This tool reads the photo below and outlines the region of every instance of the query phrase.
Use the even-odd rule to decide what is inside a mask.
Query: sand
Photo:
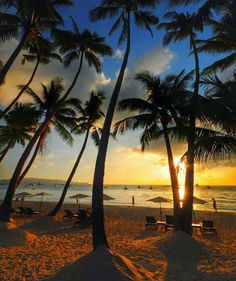
[[[172,235],[170,231],[158,230],[144,230],[144,215],[157,215],[159,209],[105,206],[106,230],[111,251],[102,250],[97,253],[91,254],[92,248],[92,239],[91,227],[82,229],[70,220],[61,221],[62,213],[54,220],[45,216],[47,210],[52,208],[53,203],[44,203],[45,214],[39,217],[25,219],[19,216],[14,216],[15,222],[19,229],[35,235],[36,239],[29,241],[25,244],[19,246],[11,244],[0,246],[0,281],[30,281],[49,280],[54,281],[58,280],[69,281],[142,280],[173,281],[231,281],[236,280],[236,214],[228,213],[196,212],[196,217],[199,222],[203,219],[214,219],[219,236],[210,234],[202,236],[199,232],[192,237],[180,232]],[[26,206],[37,208],[37,203],[26,202]],[[76,210],[76,205],[64,205],[63,209],[69,208]],[[96,261],[98,256],[102,258],[102,266]],[[164,213],[171,214],[171,210],[163,209]],[[86,266],[91,270],[84,270]],[[103,272],[108,273],[100,277]],[[106,279],[109,274],[111,279]],[[98,270],[98,264],[101,271]]]

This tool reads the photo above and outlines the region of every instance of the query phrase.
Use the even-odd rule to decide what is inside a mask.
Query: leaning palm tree
[[[0,207],[0,219],[7,220],[9,219],[9,209],[11,198],[11,194],[14,194],[17,184],[19,178],[24,167],[25,163],[29,156],[40,135],[42,135],[46,129],[52,118],[56,112],[56,108],[50,111],[45,117],[44,121],[40,125],[26,147],[17,164],[11,179],[8,186],[9,192],[9,203],[7,200],[5,206]],[[81,40],[81,47],[84,55],[86,51],[85,59],[89,62],[90,65],[95,67],[95,70],[101,63],[101,55],[111,54],[111,49],[105,43],[105,39],[97,35],[91,34],[87,40]],[[61,99],[61,103],[65,102],[68,97],[71,93],[76,83],[81,72],[84,60],[83,59],[83,55],[80,56],[81,52],[75,57],[80,59],[79,65],[74,77],[70,85],[65,93]],[[67,40],[66,43],[70,42],[70,45],[73,44],[73,40],[71,41]],[[76,42],[76,46],[79,44],[78,39]],[[1,213],[3,214],[1,217]],[[59,85],[56,86],[59,87]]]
[[[81,116],[77,120],[78,125],[72,130],[79,134],[85,133],[85,137],[80,151],[76,160],[69,176],[65,184],[63,191],[59,200],[54,209],[50,212],[49,216],[56,216],[60,209],[63,203],[69,187],[77,170],[79,164],[85,150],[89,136],[91,136],[96,146],[98,146],[100,141],[99,135],[100,129],[97,125],[97,123],[103,116],[104,118],[104,114],[101,110],[102,103],[105,98],[104,92],[91,92],[89,101],[85,102],[85,107],[80,109]]]
[[[25,163],[27,159],[39,137],[47,131],[50,125],[53,125],[58,132],[65,134],[70,138],[70,132],[65,130],[62,124],[71,124],[71,119],[74,120],[75,114],[74,110],[70,107],[80,107],[80,102],[76,99],[71,99],[65,100],[60,97],[64,89],[60,78],[56,78],[50,83],[49,87],[42,85],[43,89],[43,93],[42,94],[44,98],[42,99],[30,88],[27,89],[28,94],[32,96],[36,103],[40,105],[40,109],[43,113],[43,119],[41,123],[26,147],[14,172],[9,184],[5,197],[1,206],[0,207],[0,220],[7,221],[9,220],[11,203],[14,194],[19,182],[18,182]]]
[[[36,62],[30,77],[27,83],[23,86],[21,86],[21,89],[17,95],[12,101],[0,114],[0,119],[2,119],[11,109],[20,98],[27,88],[29,87],[33,80],[40,64],[49,64],[53,58],[57,60],[62,61],[60,55],[54,52],[53,50],[55,46],[48,40],[46,39],[41,38],[39,39],[29,43],[28,50],[28,54],[23,54],[22,64],[25,64],[25,62]]]
[[[34,100],[34,104],[39,112],[41,113],[41,118],[43,118],[54,108],[56,108],[56,112],[51,119],[50,123],[48,123],[47,127],[44,131],[39,137],[32,156],[29,162],[24,170],[21,174],[17,182],[17,187],[21,183],[33,164],[38,154],[43,152],[46,140],[52,129],[61,137],[63,141],[71,145],[73,144],[73,139],[70,130],[76,125],[75,121],[77,113],[80,108],[80,101],[76,98],[70,98],[63,102],[60,101],[60,97],[59,92],[53,91],[54,81],[61,82],[55,80],[51,82],[50,88],[48,88],[43,85],[43,90],[41,96],[35,92],[30,88],[28,88],[24,91]]]
[[[104,123],[102,133],[99,149],[96,161],[93,183],[92,205],[94,221],[93,222],[93,246],[94,250],[101,246],[109,247],[105,232],[104,223],[103,194],[103,184],[105,168],[105,163],[110,131],[111,125],[117,101],[123,80],[129,57],[131,45],[131,26],[132,16],[136,26],[146,28],[152,35],[151,27],[152,25],[156,26],[158,22],[158,18],[148,11],[143,11],[142,8],[152,9],[156,8],[159,1],[155,0],[134,1],[132,0],[125,1],[109,0],[103,0],[100,5],[92,10],[90,14],[91,21],[103,20],[107,18],[116,18],[115,22],[111,28],[110,33],[111,34],[121,27],[121,33],[119,39],[119,44],[120,44],[126,41],[126,49],[123,60],[112,95],[110,101]]]
[[[11,149],[17,144],[25,146],[26,142],[30,140],[31,136],[35,131],[37,127],[39,116],[40,118],[40,112],[37,111],[36,108],[29,104],[22,105],[17,103],[11,112],[5,119],[5,124],[0,126],[0,145],[1,149],[0,156],[0,161],[1,163],[9,151]]]
[[[202,17],[197,13],[190,14],[186,13],[169,12],[165,16],[165,18],[170,19],[170,22],[163,23],[159,25],[160,28],[164,28],[167,32],[163,39],[164,44],[168,44],[172,41],[181,41],[188,38],[190,45],[190,49],[193,53],[195,62],[195,81],[193,90],[194,94],[192,101],[192,107],[189,116],[188,148],[186,172],[185,188],[185,192],[183,205],[182,212],[183,216],[181,216],[181,229],[186,232],[190,234],[192,233],[192,229],[191,225],[192,221],[193,194],[194,184],[194,149],[193,149],[195,141],[196,115],[196,110],[195,106],[196,102],[196,97],[199,93],[200,79],[200,70],[199,57],[197,47],[197,36],[198,32],[202,32],[204,28],[204,21]]]
[[[174,229],[175,231],[179,230],[178,220],[177,220],[180,210],[180,202],[177,170],[174,163],[174,159],[171,144],[171,142],[168,130],[172,127],[176,127],[182,128],[183,124],[181,117],[178,112],[178,103],[181,104],[184,97],[189,94],[188,87],[192,77],[192,73],[185,75],[183,70],[179,75],[171,75],[162,80],[159,76],[155,76],[149,72],[143,72],[135,75],[134,79],[140,82],[143,86],[146,94],[145,99],[133,98],[122,100],[119,104],[119,109],[123,111],[127,110],[130,112],[138,112],[138,114],[134,116],[128,117],[120,121],[115,124],[115,132],[120,131],[122,134],[125,130],[132,129],[144,129],[140,136],[140,141],[142,146],[142,150],[153,141],[158,141],[163,137],[165,141],[171,182],[172,187],[174,216],[175,219],[174,224]]]
[[[63,19],[59,13],[59,9],[64,6],[68,6],[72,5],[72,1],[68,0],[40,0],[36,1],[32,0],[7,0],[1,2],[0,9],[0,41],[8,41],[18,37],[18,34],[21,34],[21,39],[20,37],[19,43],[16,48],[10,56],[3,66],[0,71],[0,85],[3,83],[8,72],[12,65],[22,49],[27,46],[28,43],[38,39],[40,36],[41,38],[44,31],[50,31],[54,27],[60,24],[63,24]]]

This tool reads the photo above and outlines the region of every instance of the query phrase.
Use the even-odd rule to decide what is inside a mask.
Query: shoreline
[[[109,243],[112,250],[130,259],[135,263],[144,267],[150,272],[155,281],[190,281],[194,280],[215,281],[232,281],[236,280],[236,259],[235,255],[236,249],[236,214],[222,212],[216,213],[204,211],[195,211],[196,222],[200,222],[204,219],[214,220],[218,235],[202,235],[198,232],[193,235],[194,239],[206,250],[206,254],[199,259],[193,269],[189,266],[196,262],[193,258],[193,252],[189,251],[187,254],[187,261],[183,261],[183,267],[181,271],[180,268],[170,267],[170,262],[165,252],[161,246],[164,240],[171,237],[171,231],[165,232],[162,228],[158,231],[154,230],[144,230],[145,216],[159,216],[159,212],[158,208],[116,206],[111,206],[105,205],[105,227]],[[24,246],[4,247],[0,247],[0,280],[15,281],[42,281],[49,277],[52,277],[66,265],[70,265],[85,255],[92,251],[92,230],[91,226],[83,229],[75,226],[73,221],[68,219],[61,220],[64,213],[64,209],[69,208],[74,212],[78,209],[78,204],[64,204],[62,207],[58,216],[59,220],[52,223],[38,220],[38,216],[33,217],[13,216],[17,225],[22,229],[26,229],[37,237],[33,242]],[[42,216],[52,209],[55,203],[43,202],[42,209]],[[30,202],[28,201],[24,204],[37,210],[39,206],[39,202]],[[163,209],[163,214],[171,214],[173,209]],[[89,205],[81,204],[81,208],[91,207]],[[13,207],[16,207],[21,202],[14,202]]]

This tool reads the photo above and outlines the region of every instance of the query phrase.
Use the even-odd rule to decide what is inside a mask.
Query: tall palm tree
[[[181,230],[182,230],[190,234],[192,233],[192,212],[193,202],[194,180],[194,146],[196,135],[195,137],[196,119],[196,110],[195,106],[196,102],[196,97],[199,93],[200,79],[200,70],[199,57],[197,47],[197,36],[198,32],[202,32],[204,28],[204,21],[202,17],[197,13],[190,14],[186,13],[169,12],[164,17],[171,20],[170,22],[163,23],[159,25],[160,28],[164,28],[167,32],[163,39],[164,44],[168,44],[172,41],[181,41],[188,38],[190,45],[190,49],[193,53],[195,62],[195,80],[193,92],[194,94],[192,101],[192,108],[189,117],[188,149],[187,159],[185,184],[185,192],[183,206],[182,210],[182,214],[180,218]]]
[[[206,40],[199,40],[200,45],[198,49],[200,51],[212,54],[227,54],[226,57],[222,58],[218,60],[208,67],[204,69],[204,73],[213,73],[218,70],[223,71],[229,67],[235,65],[236,59],[236,32],[235,28],[236,22],[236,0],[230,1],[229,5],[224,9],[224,16],[218,21],[214,20],[210,20],[209,23],[212,27],[214,36]]]
[[[84,60],[83,58],[85,53],[86,53],[85,59],[89,62],[89,64],[95,67],[95,70],[101,63],[101,55],[111,54],[111,48],[105,44],[105,39],[96,35],[97,36],[92,35],[84,41],[82,40],[83,51],[76,58],[80,60],[78,68],[72,81],[66,92],[65,92],[60,101],[61,103],[65,102],[68,97],[71,93],[76,83],[81,72]],[[8,189],[12,191],[9,194],[9,199],[5,204],[0,207],[0,220],[9,220],[9,208],[11,200],[11,195],[16,190],[18,180],[23,169],[26,161],[28,158],[33,148],[39,137],[43,134],[55,113],[56,113],[56,108],[50,111],[45,117],[44,121],[40,125],[31,139],[27,145],[17,164],[12,177],[9,183]],[[67,46],[69,41],[71,46],[72,43],[73,45],[73,41],[68,40],[64,42],[66,42]],[[60,39],[55,34],[56,40]],[[76,40],[76,46],[79,44]],[[91,60],[89,54],[91,54],[92,59]],[[56,88],[60,87],[56,84]],[[56,30],[55,33],[59,34]],[[60,40],[60,44],[63,42]],[[1,217],[1,213],[3,214]]]
[[[90,17],[92,21],[103,20],[107,18],[112,18],[116,17],[115,23],[113,25],[110,30],[110,34],[111,34],[121,27],[121,33],[119,39],[119,44],[120,44],[126,41],[126,48],[123,60],[117,79],[110,101],[104,123],[95,168],[93,183],[92,208],[94,220],[93,221],[93,247],[95,251],[101,245],[109,247],[105,232],[104,223],[103,194],[103,186],[105,167],[105,163],[110,131],[111,125],[117,101],[123,80],[129,57],[131,45],[131,22],[133,17],[135,25],[147,29],[152,35],[151,26],[153,25],[157,25],[159,19],[148,11],[141,9],[152,9],[156,8],[159,1],[155,0],[127,0],[120,1],[116,0],[103,0],[99,6],[93,9],[90,13]]]
[[[31,136],[35,131],[37,127],[38,121],[40,115],[32,105],[28,104],[23,105],[17,103],[11,112],[5,119],[5,124],[0,126],[0,145],[1,149],[0,156],[0,161],[1,163],[11,148],[12,149],[16,144],[20,144],[24,146],[26,142],[30,140]]]
[[[100,129],[97,125],[97,123],[103,116],[104,118],[104,114],[101,110],[102,103],[105,98],[104,92],[91,92],[89,101],[86,102],[84,108],[81,108],[81,116],[77,119],[78,125],[73,129],[74,133],[75,131],[79,134],[85,133],[85,137],[80,151],[76,160],[69,176],[65,184],[63,191],[59,200],[54,209],[50,213],[51,216],[56,216],[60,209],[63,203],[69,187],[71,183],[79,165],[81,159],[85,150],[89,136],[91,136],[96,146],[98,146],[100,141],[99,135]]]
[[[32,0],[7,0],[2,2],[0,8],[0,41],[8,41],[21,35],[19,42],[16,48],[10,56],[3,66],[0,71],[0,85],[3,84],[5,78],[9,70],[22,49],[27,46],[28,43],[33,41],[42,36],[42,32],[50,30],[60,24],[63,24],[63,19],[59,13],[59,9],[64,6],[70,6],[73,2],[69,0],[40,0],[36,1]],[[9,10],[11,13],[6,12]]]
[[[1,206],[0,207],[0,220],[7,221],[9,220],[10,212],[10,208],[13,196],[18,185],[19,178],[24,167],[24,165],[28,157],[39,137],[47,131],[50,125],[53,125],[58,132],[67,135],[70,139],[70,132],[65,130],[62,125],[67,124],[68,126],[71,124],[71,120],[74,120],[75,114],[74,110],[71,107],[81,106],[78,100],[73,98],[73,99],[64,100],[63,97],[61,99],[60,97],[64,89],[60,78],[56,78],[50,83],[49,87],[42,85],[43,90],[42,94],[44,99],[41,99],[32,89],[28,88],[26,90],[32,97],[39,106],[40,104],[40,109],[43,113],[43,119],[41,123],[26,147],[14,172],[9,184],[5,197]]]
[[[138,112],[138,115],[128,117],[120,121],[115,124],[115,132],[119,131],[123,133],[126,129],[144,129],[140,136],[140,140],[142,147],[142,151],[152,141],[158,141],[163,137],[165,141],[172,189],[174,208],[174,231],[179,230],[178,220],[177,220],[180,210],[180,201],[178,179],[177,170],[174,163],[174,160],[169,133],[169,127],[177,126],[181,129],[183,125],[182,119],[178,112],[177,106],[189,92],[188,89],[189,83],[192,78],[192,73],[185,75],[183,70],[179,75],[171,75],[162,80],[159,76],[155,76],[149,72],[143,72],[135,75],[134,79],[140,82],[143,86],[146,94],[145,96],[145,100],[137,98],[133,98],[122,100],[119,104],[119,109],[123,111],[128,110],[131,112]]]
[[[70,130],[76,125],[75,120],[77,113],[80,108],[80,101],[76,98],[71,98],[61,103],[60,100],[60,96],[58,92],[53,90],[54,81],[61,82],[55,80],[51,82],[50,88],[48,88],[43,85],[43,90],[41,96],[35,92],[30,88],[28,88],[24,91],[34,100],[36,108],[41,114],[42,118],[46,116],[53,108],[57,108],[56,112],[51,119],[43,133],[39,137],[33,154],[29,162],[24,170],[21,174],[17,182],[17,187],[19,185],[26,175],[30,169],[39,153],[43,153],[43,149],[45,145],[47,137],[53,129],[62,139],[70,145],[72,145],[73,139]]]
[[[59,55],[53,51],[55,46],[48,40],[46,39],[41,38],[39,39],[29,43],[28,50],[28,54],[23,54],[22,64],[25,64],[25,62],[36,62],[30,77],[28,81],[25,85],[21,87],[21,89],[17,95],[12,101],[0,114],[0,119],[2,119],[11,109],[20,98],[25,91],[27,87],[29,87],[33,80],[40,64],[48,64],[50,63],[52,59],[56,59],[60,61],[62,61],[60,55]]]

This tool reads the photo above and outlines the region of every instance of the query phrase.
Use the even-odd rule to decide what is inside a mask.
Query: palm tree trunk
[[[21,174],[17,182],[17,187],[19,186],[22,181],[25,177],[28,172],[33,164],[38,154],[41,144],[42,140],[44,139],[45,135],[46,134],[42,133],[39,138],[33,154],[29,162],[24,170]]]
[[[1,86],[4,82],[6,76],[9,70],[17,57],[22,49],[24,45],[27,38],[28,34],[29,33],[25,32],[22,37],[18,45],[11,55],[7,61],[1,69],[0,74],[0,84]]]
[[[63,191],[59,200],[57,204],[53,210],[49,213],[49,216],[56,216],[60,209],[63,203],[69,187],[76,171],[77,169],[83,154],[86,147],[89,135],[89,128],[86,133],[86,134],[82,147],[71,172],[65,184]]]
[[[177,173],[176,168],[174,162],[172,150],[168,133],[166,125],[163,125],[164,136],[165,140],[167,153],[168,159],[168,163],[171,181],[172,191],[173,198],[174,216],[174,232],[180,230],[179,222],[180,210],[180,202],[179,187]]]
[[[0,120],[5,117],[5,116],[12,108],[20,98],[24,92],[29,86],[33,80],[39,65],[39,59],[38,59],[36,64],[31,75],[30,79],[28,81],[20,91],[13,101],[0,113]]]
[[[192,233],[192,214],[193,206],[194,184],[194,150],[196,125],[196,97],[199,93],[200,75],[200,69],[198,53],[195,43],[195,39],[191,38],[191,42],[193,47],[194,52],[195,64],[195,73],[194,95],[192,101],[192,111],[190,116],[189,129],[188,143],[187,162],[186,168],[185,187],[185,191],[182,210],[181,226],[181,230],[182,230],[191,235]]]
[[[27,160],[35,144],[40,136],[44,131],[47,127],[51,119],[51,115],[50,115],[46,117],[44,121],[37,130],[27,145],[22,155],[19,160],[15,169],[12,177],[9,183],[7,191],[2,204],[0,207],[0,221],[9,221],[10,217],[10,210],[12,202],[13,197],[18,184],[18,180],[24,167],[25,163]]]
[[[97,157],[96,162],[93,183],[92,205],[93,221],[93,249],[96,250],[100,246],[104,246],[109,247],[105,232],[104,221],[103,193],[103,188],[105,167],[105,163],[108,144],[110,134],[110,130],[115,109],[117,101],[123,80],[128,61],[130,50],[130,14],[128,14],[128,20],[127,43],[126,50],[120,71],[117,80],[114,90],[112,94],[111,98],[103,126],[102,134]]]
[[[8,143],[8,144],[1,153],[0,156],[0,164],[2,162],[8,152],[11,147],[11,142]]]
[[[19,160],[12,177],[8,186],[8,188],[5,197],[1,206],[0,207],[0,221],[9,221],[10,217],[10,210],[13,196],[17,187],[17,183],[26,162],[37,140],[40,136],[42,134],[43,134],[50,122],[52,117],[56,112],[56,108],[51,114],[46,117],[44,121],[37,130],[32,138],[29,142],[22,155]],[[70,87],[69,87],[67,91],[64,95],[61,100],[64,102],[71,92],[77,80],[82,68],[83,58],[83,54],[82,52],[78,70],[74,78]]]

